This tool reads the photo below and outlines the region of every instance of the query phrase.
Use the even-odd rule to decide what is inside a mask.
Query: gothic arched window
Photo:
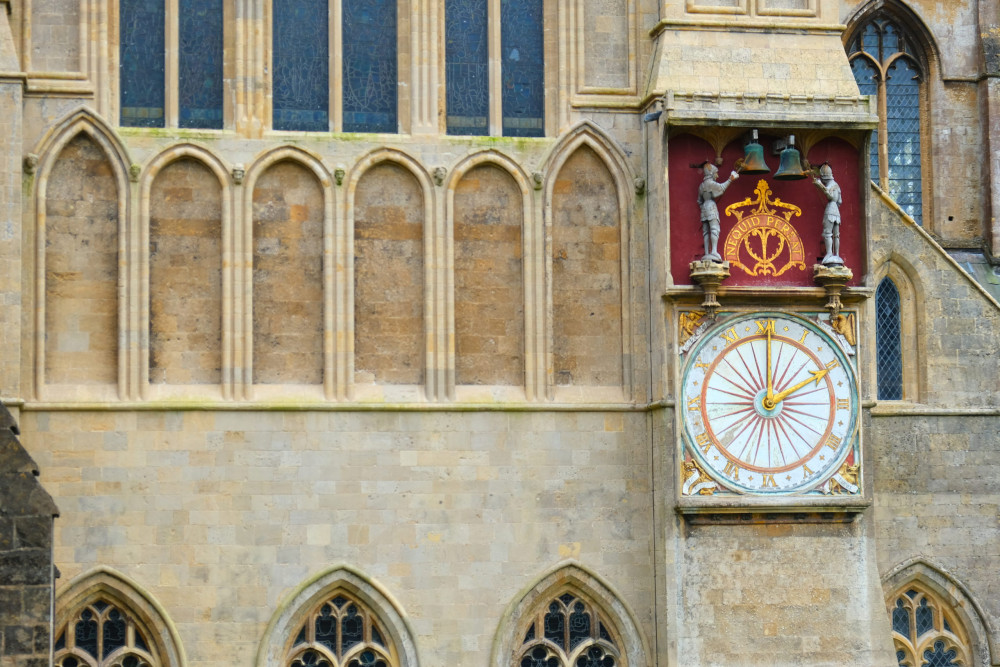
[[[149,630],[121,606],[114,604],[103,598],[99,598],[84,605],[73,613],[57,631],[54,647],[54,667],[166,667],[155,655]]]
[[[342,591],[334,593],[312,611],[300,627],[284,662],[284,667],[395,667],[398,663],[395,650],[389,636],[372,611],[355,598]]]
[[[538,609],[526,630],[511,667],[622,667],[626,664],[610,625],[601,615],[593,604],[570,592],[566,592],[550,600],[547,605]]]
[[[872,177],[918,224],[922,224],[921,112],[923,91],[922,83],[923,71],[915,42],[888,13],[878,12],[857,27],[848,43],[847,50],[852,69],[862,95],[877,95],[879,126],[872,139],[870,160]]]
[[[893,280],[887,277],[880,282],[875,294],[876,322],[877,388],[877,399],[882,400],[903,400],[903,371],[901,337],[901,306],[899,292]]]
[[[899,667],[965,667],[971,665],[969,643],[963,628],[948,606],[936,596],[924,588],[914,584],[898,595],[890,603],[892,635]]]
[[[223,0],[121,0],[119,7],[120,44],[119,65],[120,124],[124,126],[219,129],[223,128],[223,31]]]

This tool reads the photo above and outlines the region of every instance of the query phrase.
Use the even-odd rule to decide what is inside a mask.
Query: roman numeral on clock
[[[707,432],[703,432],[696,435],[695,439],[697,444],[702,450],[704,454],[707,454],[712,445],[711,441]]]

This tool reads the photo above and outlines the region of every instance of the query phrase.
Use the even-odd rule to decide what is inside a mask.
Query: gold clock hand
[[[767,330],[766,371],[766,379],[767,385],[766,396],[766,400],[774,403],[773,394],[773,382],[772,371],[771,348],[771,329],[769,326]]]
[[[771,400],[772,405],[775,405],[793,393],[815,381],[817,384],[830,370],[825,368],[817,371],[808,371],[813,377],[805,380],[775,395]]]

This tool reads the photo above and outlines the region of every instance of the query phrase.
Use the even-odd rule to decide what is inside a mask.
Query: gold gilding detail
[[[801,239],[790,220],[792,216],[801,216],[801,208],[769,197],[772,193],[765,180],[761,178],[755,190],[757,197],[754,201],[749,198],[726,207],[726,216],[735,215],[738,221],[727,236],[724,245],[725,260],[752,276],[779,276],[794,267],[805,271],[804,249]],[[776,264],[787,249],[787,260],[780,267]],[[755,207],[749,210],[742,210],[747,207]]]
[[[679,322],[679,327],[678,336],[679,344],[683,345],[694,333],[702,321],[706,314],[704,311],[691,311],[680,313]]]
[[[856,346],[856,318],[854,313],[843,314],[841,313],[831,319],[831,325],[834,330],[845,338],[850,345]]]

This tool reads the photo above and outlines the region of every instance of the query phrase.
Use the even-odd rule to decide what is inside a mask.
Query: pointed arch
[[[881,579],[888,612],[892,621],[894,642],[906,655],[916,650],[921,657],[925,648],[934,651],[937,640],[943,640],[943,651],[954,650],[964,665],[995,664],[1000,656],[989,618],[967,586],[943,567],[924,557],[916,557],[904,561],[889,570]],[[904,620],[912,632],[904,632]]]
[[[542,646],[555,652],[557,642],[548,642],[531,631],[541,615],[554,603],[560,612],[571,613],[575,610],[564,608],[572,605],[580,614],[597,614],[599,624],[589,623],[591,640],[583,639],[569,651],[574,658],[589,646],[597,647],[604,655],[614,657],[616,667],[648,667],[650,663],[645,641],[632,613],[608,583],[575,561],[560,563],[539,577],[534,584],[523,590],[510,604],[504,613],[493,642],[489,667],[513,667],[515,658],[523,651]],[[568,656],[563,651],[559,658],[565,662]],[[575,606],[580,601],[582,608]]]
[[[300,365],[282,370],[284,363],[276,357],[272,361],[267,382],[256,384],[284,384],[321,385],[326,399],[341,396],[346,385],[345,364],[342,358],[335,363],[334,321],[345,322],[344,314],[335,318],[335,306],[345,304],[342,292],[346,283],[342,259],[346,251],[342,231],[335,232],[335,193],[330,172],[317,155],[293,146],[280,146],[260,154],[247,169],[243,188],[242,219],[246,221],[242,237],[234,240],[235,255],[242,259],[244,284],[252,287],[258,276],[255,270],[255,237],[254,198],[258,183],[272,168],[282,163],[299,166],[314,177],[322,198],[320,248],[299,242],[300,249],[309,255],[303,261],[319,261],[319,279],[308,283],[309,288],[319,288],[316,294],[303,294],[303,301],[320,302],[322,306],[318,324],[305,323],[306,328],[313,327],[308,333],[301,326],[299,331],[308,336],[309,355],[299,354]],[[255,389],[255,363],[260,371],[259,358],[255,362],[254,305],[260,295],[252,288],[249,302],[243,306],[243,318],[237,325],[245,352],[243,360],[234,360],[234,388],[237,397],[251,398]],[[302,307],[302,312],[313,313],[313,307]],[[299,375],[309,375],[299,381]]]
[[[154,667],[186,667],[187,659],[177,630],[163,607],[150,593],[129,577],[108,567],[102,566],[77,575],[57,593],[55,603],[56,619],[54,636],[56,640],[56,660],[67,653],[71,647],[65,645],[60,649],[59,640],[65,636],[68,624],[88,609],[93,613],[101,609],[103,605],[120,612],[125,618],[130,632],[141,633],[145,650],[130,636],[128,640],[132,642],[127,648],[134,648],[154,659]]]
[[[118,265],[122,263],[127,252],[126,242],[129,223],[129,180],[130,158],[124,145],[113,130],[98,114],[88,107],[79,107],[49,129],[37,145],[36,153],[39,157],[34,184],[35,191],[33,201],[36,223],[35,246],[35,393],[40,399],[48,395],[46,372],[46,296],[47,199],[50,176],[63,150],[80,135],[85,136],[102,152],[111,168],[117,202],[117,243]],[[117,330],[113,333],[117,344],[117,392],[121,399],[129,394],[127,372],[129,353],[133,352],[134,342],[125,335],[127,304],[126,276],[120,271],[117,278]]]
[[[898,295],[899,355],[902,377],[901,384],[902,400],[912,402],[920,402],[926,397],[926,373],[924,369],[925,351],[925,342],[918,324],[924,316],[924,291],[918,273],[905,257],[893,251],[873,274],[873,285],[878,289],[886,280],[890,280]],[[874,367],[878,367],[881,351],[878,346],[873,344],[876,363]],[[878,308],[877,298],[872,303],[874,308]],[[873,321],[877,321],[877,311]]]
[[[531,186],[527,174],[514,160],[496,149],[472,152],[456,164],[447,182],[445,217],[445,265],[451,273],[453,290],[444,295],[446,328],[449,333],[443,341],[447,363],[445,384],[449,398],[454,398],[456,384],[502,386],[510,389],[509,398],[533,400],[537,394],[537,380],[539,376],[537,343],[541,338],[536,331],[543,319],[537,309],[543,301],[537,291],[543,269],[538,263],[537,251],[543,243]],[[487,268],[468,254],[456,252],[456,236],[459,232],[456,210],[456,195],[467,175],[481,167],[492,167],[509,178],[520,197],[520,228],[516,251],[510,247],[515,244],[507,235],[514,224],[510,215],[516,208],[513,203],[505,207],[485,199],[478,199],[481,222],[489,218],[499,227],[507,227],[508,231],[488,240],[477,231],[466,241],[480,250],[479,258],[492,264]],[[488,296],[491,302],[508,308],[494,319],[494,330],[490,332],[470,325],[487,306],[485,302],[460,302],[456,295],[463,287],[462,275],[468,277],[467,292]],[[490,253],[484,247],[488,243],[505,243],[508,252]],[[459,349],[465,340],[478,357],[474,362]],[[507,299],[494,289],[477,289],[481,287],[495,288],[500,284],[511,293]],[[519,271],[509,264],[516,259]],[[463,261],[469,270],[462,274]],[[504,276],[500,279],[497,270],[504,270]],[[519,326],[509,325],[514,320],[519,320]]]
[[[384,647],[394,667],[420,667],[414,637],[401,606],[383,586],[357,569],[346,565],[337,565],[314,575],[286,596],[273,615],[261,640],[255,662],[256,667],[273,667],[284,664],[304,650],[296,647],[298,634],[316,611],[341,594],[348,600],[354,600],[380,624],[389,646]]]
[[[582,145],[587,145],[598,154],[615,180],[619,196],[620,206],[623,212],[631,210],[634,198],[634,181],[636,176],[628,162],[620,145],[601,128],[589,120],[583,120],[564,132],[552,147],[543,161],[545,177],[544,191],[547,211],[550,204],[556,179],[565,161]]]
[[[217,286],[219,303],[219,382],[223,387],[225,396],[230,397],[232,382],[232,299],[225,297],[232,292],[233,223],[231,167],[221,158],[206,147],[189,142],[168,146],[149,161],[142,173],[139,190],[139,208],[140,286],[140,321],[143,325],[140,361],[140,390],[144,397],[148,397],[150,386],[150,370],[151,358],[154,354],[154,327],[155,311],[151,311],[152,288],[151,225],[156,212],[151,210],[154,185],[164,170],[182,160],[190,160],[208,170],[217,179],[219,188],[219,207],[218,268],[222,278]],[[183,300],[185,295],[174,295]],[[185,342],[179,341],[178,345],[183,346]]]
[[[434,340],[434,323],[441,309],[433,295],[435,286],[433,235],[436,223],[434,186],[429,173],[415,158],[397,149],[379,148],[364,155],[352,168],[346,191],[347,276],[350,283],[345,310],[350,315],[348,335],[344,339],[349,348],[347,355],[348,371],[352,392],[358,381],[356,370],[376,384],[411,385],[420,382],[429,396],[435,396],[434,368],[440,368],[440,350]],[[368,177],[388,179],[400,178],[386,195],[378,195],[374,211],[364,204],[371,204],[369,185],[358,188]],[[356,299],[373,300],[375,308],[356,308]],[[389,206],[398,219],[388,220],[377,209]],[[375,270],[385,260],[391,260],[391,271]],[[394,175],[384,170],[389,164],[400,170]],[[421,198],[419,205],[411,199],[416,192]],[[358,237],[359,221],[363,233]],[[374,219],[368,219],[368,213],[374,213]],[[418,218],[420,230],[416,237]],[[363,200],[359,206],[359,191]]]
[[[630,328],[631,294],[629,276],[631,213],[635,202],[634,175],[619,145],[599,127],[589,121],[583,121],[564,134],[545,159],[544,203],[543,212],[546,240],[553,245],[545,252],[546,275],[551,276],[552,283],[546,291],[546,323],[553,329],[546,332],[546,367],[551,370],[546,379],[548,395],[552,396],[560,385],[614,386],[617,392],[630,393],[631,384],[630,369],[626,361],[631,357]],[[581,231],[595,220],[584,221],[584,216],[570,216],[571,224],[575,228],[578,220],[582,227],[569,232],[570,249],[560,242],[559,210],[556,204],[561,195],[556,186],[566,168],[572,164],[581,150],[592,152],[603,166],[615,189],[617,213],[617,275],[594,271],[594,261],[606,261],[607,242],[606,227],[591,227],[591,239],[578,238]],[[559,294],[560,282],[570,284],[573,291],[600,278],[600,287],[587,293],[577,291],[572,299]],[[593,320],[582,336],[561,336],[558,326],[565,322],[570,330],[578,330],[588,322],[588,314]],[[611,304],[603,284],[607,279],[618,284],[618,303]],[[615,311],[598,313],[588,305],[596,297],[598,309]],[[596,202],[591,200],[585,208],[602,209]],[[613,320],[617,320],[617,333],[608,324]],[[582,255],[589,258],[582,262],[571,258]],[[602,346],[594,346],[593,340],[602,341]],[[577,368],[580,372],[573,373],[566,368]],[[575,308],[581,312],[570,313]]]

